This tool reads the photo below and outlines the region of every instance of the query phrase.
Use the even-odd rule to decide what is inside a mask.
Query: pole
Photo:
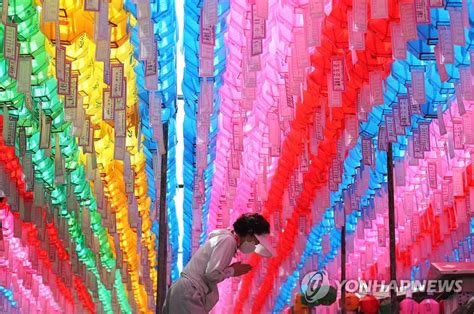
[[[156,313],[161,313],[166,296],[167,286],[167,244],[168,232],[166,199],[167,191],[167,157],[168,135],[168,123],[163,124],[163,136],[164,146],[166,151],[164,155],[162,155],[161,170],[160,195],[159,206],[159,233],[158,256],[158,271]]]
[[[392,282],[396,281],[396,255],[395,226],[395,218],[394,195],[393,165],[392,143],[388,143],[387,162],[388,188],[388,204],[389,226],[390,253],[390,279]],[[395,289],[390,289],[391,305],[391,313],[398,313],[398,305],[397,294]]]
[[[346,271],[346,216],[344,211],[344,223],[341,229],[341,313],[344,314],[346,313],[345,304],[345,297],[346,293],[345,289]]]

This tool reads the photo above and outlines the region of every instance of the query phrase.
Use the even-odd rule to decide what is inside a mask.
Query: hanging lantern
[[[371,295],[365,295],[360,301],[360,310],[365,314],[373,314],[378,313],[379,307],[380,309],[380,304],[379,300],[375,297]]]
[[[309,308],[308,306],[304,304],[304,296],[300,294],[297,294],[295,298],[295,304],[293,310],[293,314],[309,314],[310,312]]]
[[[436,300],[432,299],[424,299],[419,305],[419,313],[422,314],[439,314],[440,312],[440,308],[439,304]]]
[[[408,297],[407,296],[400,304],[400,312],[401,314],[405,314],[418,313],[420,305],[413,299]]]
[[[356,294],[352,293],[346,293],[346,294],[344,302],[344,306],[347,311],[357,311],[358,307],[359,307],[360,299]]]

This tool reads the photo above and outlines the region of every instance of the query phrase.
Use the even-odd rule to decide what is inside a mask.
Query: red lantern
[[[365,295],[360,301],[360,310],[365,314],[374,314],[378,313],[380,306],[379,300],[375,297],[371,295]]]

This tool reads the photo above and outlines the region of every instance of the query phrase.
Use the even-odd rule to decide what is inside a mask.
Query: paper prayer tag
[[[257,15],[257,5],[253,4],[255,5],[252,5],[252,25],[251,23],[252,29],[251,27],[252,35],[252,39],[264,39],[266,35],[266,20]]]
[[[374,19],[384,19],[388,18],[388,1],[386,0],[371,0],[370,4],[371,12],[371,18]]]
[[[41,12],[42,14],[42,21],[43,23],[48,22],[58,22],[59,20],[59,0],[44,0]]]
[[[334,91],[345,91],[345,83],[344,62],[344,58],[342,57],[333,57],[331,61],[332,86]]]
[[[425,67],[423,66],[421,67],[412,67],[410,70],[412,78],[412,84],[411,82],[412,90],[412,98],[415,104],[421,105],[425,103],[426,103],[426,99],[425,78]]]
[[[4,54],[4,58],[8,59],[9,60],[15,60],[16,55],[17,41],[17,25],[12,23],[8,23],[4,25],[4,40],[3,44]]]
[[[57,91],[58,95],[70,95],[71,93],[71,88],[70,84],[72,73],[72,66],[71,62],[66,61],[65,66],[65,70],[64,77],[65,75],[65,80],[58,80],[58,86]]]
[[[70,81],[70,93],[69,95],[65,95],[64,103],[64,107],[68,109],[73,109],[77,107],[78,87],[78,83],[79,77],[76,75],[72,75]]]
[[[415,0],[415,9],[416,23],[421,24],[430,24],[431,22],[431,17],[430,13],[429,0]]]
[[[20,56],[19,59],[18,69],[17,82],[17,91],[21,93],[25,93],[30,94],[31,84],[32,65],[31,62],[32,60],[30,56]]]
[[[119,64],[112,64],[111,67],[111,75],[110,98],[119,98],[123,96],[124,90],[124,67],[122,63],[117,63]]]
[[[4,105],[3,133],[3,137],[5,145],[14,147],[15,146],[16,138],[16,127],[18,119],[18,117],[10,114],[7,108]]]
[[[3,0],[2,5],[2,22],[4,25],[7,24],[8,20],[8,14],[9,0]]]
[[[118,137],[126,137],[127,133],[126,120],[126,110],[115,110],[115,121],[114,126],[115,136]]]
[[[56,76],[59,81],[65,81],[66,79],[66,67],[65,69],[66,63],[66,49],[60,45],[57,41],[56,46]]]
[[[21,44],[17,43],[16,48],[15,59],[13,60],[9,60],[8,63],[8,74],[10,78],[17,79],[18,77],[18,65],[19,59],[20,45]]]
[[[112,99],[109,94],[109,99],[113,100],[114,104],[114,110],[126,110],[127,91],[127,82],[125,79],[123,82],[123,89],[122,96],[114,99]]]
[[[91,128],[91,123],[90,118],[87,118],[83,120],[83,125],[81,126],[81,130],[80,135],[78,141],[78,145],[84,147],[88,146],[89,144]]]
[[[109,97],[110,95],[110,90],[108,89],[103,89],[103,96],[102,100],[103,112],[103,120],[106,121],[113,121],[114,119],[114,110],[115,112],[114,105],[114,100]]]
[[[44,114],[41,109],[40,114],[40,149],[47,149],[50,147],[51,135],[51,121],[52,123],[51,117]]]
[[[100,8],[100,1],[98,0],[85,0],[84,3],[84,10],[87,11],[92,11],[99,12]]]
[[[418,38],[417,31],[415,11],[414,3],[407,1],[399,1],[399,8],[400,12],[404,12],[400,17],[400,24],[402,32],[403,38],[407,41],[415,40]]]

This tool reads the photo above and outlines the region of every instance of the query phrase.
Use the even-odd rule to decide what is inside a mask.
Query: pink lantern
[[[439,314],[440,312],[440,308],[439,304],[436,300],[432,299],[426,299],[422,301],[419,306],[419,313],[422,314]]]
[[[403,314],[415,314],[420,313],[420,306],[416,301],[409,297],[406,297],[400,304],[400,313]]]

